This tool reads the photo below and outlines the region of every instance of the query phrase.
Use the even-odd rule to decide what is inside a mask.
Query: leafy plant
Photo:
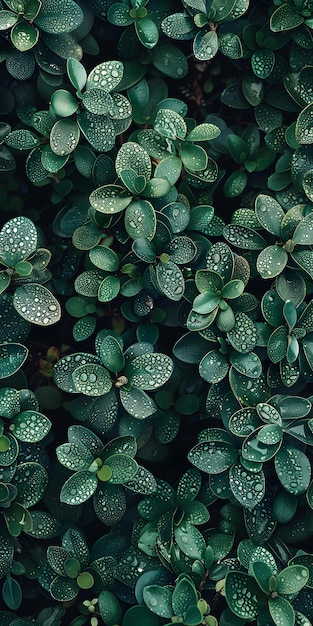
[[[157,1],[72,0],[9,2],[0,5],[1,114],[0,133],[0,544],[1,626],[157,626],[178,623],[188,626],[309,626],[313,623],[312,558],[309,546],[313,536],[312,410],[312,201],[312,105],[312,2],[308,0],[224,0],[167,0]]]

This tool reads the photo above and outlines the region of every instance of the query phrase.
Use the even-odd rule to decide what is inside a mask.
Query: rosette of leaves
[[[226,56],[232,59],[241,59],[244,55],[244,48],[243,43],[237,33],[238,30],[232,22],[243,16],[249,8],[249,0],[228,0],[222,5],[216,0],[211,1],[207,4],[201,0],[184,0],[183,5],[184,11],[171,14],[162,21],[161,26],[164,33],[169,37],[179,40],[186,40],[193,39],[193,53],[196,58],[202,61],[207,61],[213,58],[219,50]]]
[[[29,218],[22,216],[10,219],[0,231],[0,262],[3,268],[0,272],[0,289],[2,294],[10,286],[16,286],[13,297],[12,304],[19,315],[29,322],[43,326],[54,324],[60,319],[61,311],[60,305],[49,289],[42,284],[51,278],[51,274],[46,268],[51,256],[50,252],[44,248],[37,248],[38,237],[36,227]]]
[[[234,310],[245,311],[251,308],[251,299],[250,294],[243,295],[244,289],[250,277],[250,268],[248,262],[242,257],[234,255],[229,246],[221,241],[210,247],[206,254],[206,269],[200,269],[195,272],[194,291],[198,290],[200,293],[193,298],[192,307],[187,320],[187,326],[188,330],[200,331],[210,327],[215,322],[220,331],[229,332],[235,325]],[[227,301],[231,300],[231,306]]]
[[[4,522],[3,521],[1,532],[5,537],[8,533],[12,538],[18,537],[23,532],[31,532],[33,527],[33,521],[29,509],[38,503],[41,499],[44,493],[48,483],[48,474],[45,468],[40,462],[34,461],[19,461],[19,456],[9,465],[2,464],[0,489],[1,495],[0,504],[0,508]]]
[[[273,162],[276,158],[276,152],[268,146],[261,143],[260,130],[256,125],[251,125],[240,135],[230,130],[225,137],[225,141],[217,144],[221,151],[227,151],[232,159],[238,167],[238,169],[233,169],[224,184],[223,189],[225,196],[230,198],[240,196],[246,188],[248,181],[248,175],[254,172],[261,172],[267,169]],[[245,96],[248,97],[246,91]],[[290,182],[290,177],[287,181]]]
[[[235,325],[235,315],[228,301],[240,297],[244,291],[245,285],[241,279],[235,279],[225,282],[223,278],[219,273],[209,269],[205,269],[196,271],[195,278],[195,285],[200,293],[194,298],[192,305],[192,309],[189,315],[190,324],[186,326],[192,331],[193,323],[193,313],[197,313],[197,322],[200,324],[199,331],[209,327],[214,322],[219,330],[223,332],[231,331]],[[201,326],[201,317],[204,324]]]
[[[62,537],[60,546],[50,545],[47,549],[46,557],[41,564],[41,573],[39,576],[39,582],[45,590],[50,592],[51,596],[56,600],[60,602],[70,601],[78,596],[81,590],[88,591],[93,594],[97,594],[104,589],[108,589],[112,586],[115,561],[112,556],[103,556],[91,561],[90,552],[86,538],[79,529],[69,528]]]
[[[76,91],[74,96],[71,91],[61,89],[54,91],[51,98],[50,113],[54,117],[54,122],[50,131],[49,146],[44,147],[41,159],[44,166],[49,165],[60,168],[64,166],[71,154],[75,157],[75,150],[79,144],[81,132],[92,149],[103,152],[108,152],[115,146],[115,136],[123,133],[129,126],[131,122],[131,106],[127,98],[115,91],[123,76],[124,69],[121,61],[105,61],[97,66],[87,75],[85,68],[77,59],[70,57],[67,62],[68,77]]]
[[[217,179],[218,173],[218,168],[216,163],[198,143],[206,142],[219,136],[221,130],[214,124],[208,123],[204,123],[197,125],[195,121],[188,118],[185,120],[186,111],[185,107],[181,108],[179,100],[178,106],[174,102],[170,108],[163,108],[162,102],[160,103],[153,123],[154,128],[135,131],[134,136],[137,142],[144,147],[153,158],[158,160],[170,154],[180,158],[186,171],[206,182],[213,182]],[[170,107],[170,103],[166,98],[165,105]]]
[[[118,522],[123,516],[126,510],[126,499],[124,487],[139,492],[150,493],[155,490],[155,480],[150,472],[138,465],[134,458],[137,451],[137,444],[133,435],[118,437],[104,444],[97,435],[83,426],[75,425],[68,429],[68,442],[57,447],[56,451],[59,462],[74,473],[66,481],[62,487],[60,497],[61,501],[71,505],[78,505],[93,497],[94,511],[101,521],[107,525],[112,525]]]
[[[261,359],[254,350],[257,345],[257,329],[254,323],[248,315],[244,313],[236,312],[234,316],[235,323],[233,328],[227,332],[225,337],[221,336],[218,331],[212,327],[199,332],[197,339],[194,332],[183,335],[174,345],[173,352],[177,358],[185,362],[198,365],[201,378],[210,383],[216,384],[222,381],[228,374],[230,383],[233,384],[233,378],[239,375],[241,380],[247,379],[246,383],[251,387],[256,384],[263,371]]]
[[[124,132],[129,126],[132,120],[130,103],[124,95],[116,92],[116,88],[123,78],[124,68],[122,61],[105,61],[96,66],[88,75],[85,68],[79,60],[71,56],[67,59],[67,74],[71,84],[70,89],[62,88],[53,90],[49,110],[36,111],[32,117],[32,126],[42,135],[41,146],[38,135],[29,147],[33,148],[27,158],[26,167],[27,177],[35,184],[42,184],[52,179],[56,173],[62,172],[68,161],[73,162],[79,173],[84,177],[90,178],[93,172],[95,181],[100,174],[93,149],[97,152],[108,152],[114,147],[116,136]],[[68,195],[70,181],[60,181],[55,188],[62,200],[61,188],[64,183],[64,195]],[[35,137],[33,131],[26,131]],[[102,168],[101,181],[103,178],[103,166]]]
[[[243,571],[228,571],[225,580],[225,595],[228,606],[235,615],[245,620],[252,620],[258,618],[258,622],[262,623],[266,622],[279,626],[282,620],[290,626],[305,619],[303,615],[294,609],[293,601],[301,590],[305,588],[309,579],[309,569],[303,565],[289,565],[278,573],[274,573],[272,567],[264,560],[251,560],[248,574]]]
[[[199,626],[205,624],[212,626],[216,626],[217,622],[216,618],[209,615],[210,608],[206,601],[198,593],[195,584],[187,574],[181,574],[178,578],[174,586],[147,585],[143,591],[143,598],[146,605],[150,611],[163,618],[172,620],[165,625],[169,626],[174,623],[180,623],[186,626]]]
[[[145,48],[151,49],[158,43],[159,37],[159,32],[158,23],[160,19],[157,13],[157,7],[147,0],[129,0],[126,2],[115,2],[109,6],[107,18],[110,23],[124,28],[133,24],[139,41]],[[163,7],[161,3],[161,11]],[[167,12],[163,9],[163,13]],[[156,19],[154,12],[158,18]]]
[[[286,212],[275,198],[264,194],[258,194],[255,203],[255,214],[259,227],[251,228],[242,223],[230,224],[224,227],[224,236],[229,243],[245,250],[255,251],[257,253],[256,266],[257,271],[263,279],[271,279],[283,275],[281,283],[291,280],[302,284],[303,299],[306,291],[304,282],[301,275],[305,272],[304,276],[312,277],[313,259],[313,253],[311,247],[313,240],[313,214],[307,210],[306,205],[298,204],[294,206]],[[259,229],[264,229],[266,233],[266,239],[259,233]]]
[[[189,451],[188,456],[189,461],[197,468],[210,475],[210,484],[214,485],[214,494],[217,487],[225,489],[246,509],[251,510],[261,502],[265,494],[265,477],[262,467],[262,463],[254,461],[246,461],[240,454],[240,440],[231,433],[221,428],[212,427],[200,432],[198,436],[198,443]]]
[[[154,346],[146,342],[140,342],[130,345],[123,353],[123,340],[118,334],[111,331],[100,331],[96,338],[96,355],[85,353],[78,353],[61,358],[55,365],[53,374],[56,384],[62,389],[70,393],[80,393],[95,398],[100,397],[110,392],[113,387],[119,394],[120,401],[125,411],[136,418],[143,419],[153,414],[157,409],[155,402],[145,391],[154,391],[163,385],[170,377],[173,371],[172,359],[168,356],[154,351]]]
[[[286,493],[285,506],[288,507],[288,494],[295,496],[306,493],[311,480],[311,465],[310,458],[306,453],[305,446],[311,447],[313,442],[312,429],[313,424],[310,416],[311,402],[305,398],[280,394],[271,398],[267,402],[257,403],[255,407],[244,407],[236,411],[231,415],[228,425],[229,430],[235,437],[240,438],[241,452],[241,462],[249,467],[250,463],[261,465],[273,460],[278,480]],[[282,503],[285,498],[281,497]]]
[[[3,387],[0,391],[0,411],[1,415],[0,422],[0,463],[2,467],[7,467],[16,461],[20,451],[19,444],[21,442],[33,444],[43,440],[49,432],[51,428],[51,423],[49,419],[39,411],[39,404],[34,393],[30,391],[23,390],[19,391],[10,387]],[[7,345],[14,347],[14,344]],[[12,360],[15,356],[12,354]]]
[[[134,241],[133,246],[133,250],[136,256],[134,260],[136,260],[135,267],[142,267],[143,277],[143,282],[142,289],[139,291],[134,300],[134,312],[139,318],[151,313],[157,300],[160,296],[164,296],[168,299],[174,302],[179,302],[183,297],[185,289],[185,283],[184,266],[188,266],[191,261],[195,258],[197,251],[197,247],[190,237],[183,235],[174,236],[165,247],[164,234],[164,223],[161,218],[156,224],[156,233],[151,243],[145,238],[140,238]],[[166,239],[170,240],[170,236]],[[142,262],[146,262],[144,266]]]
[[[33,74],[36,60],[40,68],[54,74],[64,73],[65,69],[63,59],[75,53],[79,59],[82,55],[82,49],[77,40],[71,33],[77,29],[83,22],[85,17],[82,8],[73,0],[24,0],[20,1],[14,0],[8,0],[0,11],[0,29],[6,38],[10,38],[14,50],[7,55],[10,62],[7,66],[9,71],[15,78],[24,80]],[[23,70],[14,68],[14,60],[19,66],[23,64]]]
[[[262,339],[260,343],[264,346],[265,336],[267,354],[270,360],[274,365],[270,367],[268,374],[268,380],[274,384],[277,374],[284,385],[289,387],[295,384],[300,376],[307,382],[311,382],[313,364],[312,355],[313,346],[312,305],[302,302],[297,306],[290,300],[283,301],[276,291],[272,290],[265,293],[262,300],[262,312],[265,323],[260,325]]]
[[[138,545],[144,551],[150,550],[151,538],[151,528],[154,533],[154,555],[161,545],[167,552],[171,551],[173,540],[175,538],[184,551],[184,539],[180,539],[186,524],[186,528],[191,528],[190,534],[194,533],[193,542],[197,542],[197,537],[201,534],[192,527],[206,523],[209,519],[209,513],[206,507],[197,497],[201,493],[202,481],[200,472],[195,468],[191,468],[182,475],[178,483],[176,491],[173,487],[163,480],[158,481],[155,493],[141,500],[137,508],[139,513],[148,523],[141,532]],[[190,543],[189,552],[193,551]],[[188,554],[196,558],[196,555]]]

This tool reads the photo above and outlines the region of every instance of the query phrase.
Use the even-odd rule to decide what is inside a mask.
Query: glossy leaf
[[[61,318],[61,308],[59,302],[45,286],[37,284],[26,284],[28,285],[19,286],[15,291],[13,298],[13,305],[17,312],[26,320],[37,325],[44,326],[48,326],[56,323]]]

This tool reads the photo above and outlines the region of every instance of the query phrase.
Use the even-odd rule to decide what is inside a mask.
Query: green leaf
[[[101,480],[108,481],[113,484],[118,484],[127,483],[127,481],[133,479],[137,472],[138,468],[137,462],[126,454],[118,454],[118,453],[106,458],[103,465],[97,473],[98,478]]]
[[[241,194],[244,190],[246,186],[247,182],[247,173],[243,170],[239,170],[232,172],[224,184],[224,193],[226,197],[236,197]]]
[[[0,171],[3,172],[8,172],[14,170],[16,165],[15,159],[13,155],[11,153],[4,145],[0,145]]]
[[[275,277],[281,273],[285,267],[288,261],[288,254],[285,249],[280,247],[276,245],[271,245],[266,248],[259,253],[257,260],[257,269],[262,278],[266,279]]]
[[[205,292],[197,295],[193,302],[193,309],[196,313],[204,315],[212,312],[219,307],[220,297],[213,293]]]
[[[167,195],[170,191],[171,185],[168,179],[153,178],[147,181],[145,188],[142,192],[142,196],[149,198],[156,198],[161,197]]]
[[[137,387],[132,387],[128,390],[121,388],[120,391],[120,398],[122,405],[126,411],[136,419],[145,419],[156,412],[157,407],[153,400],[141,389]]]
[[[290,493],[297,495],[304,493],[309,485],[311,477],[311,467],[307,456],[300,450],[291,446],[285,446],[279,450],[275,457],[275,467],[278,478],[284,488]]]
[[[12,11],[2,9],[0,13],[0,30],[6,30],[11,28],[18,20],[18,16],[17,14],[12,12]]]
[[[60,501],[72,505],[78,505],[88,500],[96,490],[98,482],[96,474],[93,474],[87,471],[80,471],[82,472],[77,472],[73,475],[69,477],[62,487],[60,495]]]
[[[1,356],[0,364],[0,379],[6,378],[14,374],[21,368],[25,361],[27,357],[28,353],[28,349],[21,344],[17,343],[2,343],[0,346],[0,358]]]
[[[60,602],[67,602],[73,600],[78,594],[79,588],[77,584],[76,580],[68,578],[58,575],[52,580],[49,591],[52,597],[56,600]]]
[[[99,351],[99,355],[104,366],[111,371],[117,373],[121,371],[124,367],[125,363],[125,359],[122,351],[120,343],[115,337],[111,335],[107,335],[101,343]]]
[[[18,609],[21,605],[22,601],[22,591],[18,581],[11,577],[8,573],[3,584],[2,591],[2,596],[5,603],[8,608],[14,611]]]
[[[199,372],[201,377],[205,380],[210,383],[217,383],[224,379],[228,372],[229,366],[228,360],[226,356],[217,350],[211,350],[203,357],[199,364]]]
[[[87,74],[85,69],[83,65],[76,58],[70,57],[67,60],[67,72],[70,80],[77,91],[82,91],[85,86],[87,78]]]
[[[135,27],[138,38],[144,47],[148,49],[152,49],[157,43],[159,39],[159,33],[157,25],[153,20],[148,17],[143,18],[135,20]]]
[[[128,206],[132,200],[132,196],[129,195],[123,187],[116,185],[106,185],[94,190],[89,197],[90,204],[98,211],[105,214],[112,215],[120,212]]]
[[[262,101],[264,96],[264,89],[263,84],[261,80],[257,80],[253,73],[245,73],[243,77],[242,84],[242,91],[245,98],[250,104],[254,107],[258,106]]]
[[[172,261],[170,260],[166,262],[159,262],[156,269],[156,276],[158,285],[162,293],[171,300],[176,301],[180,301],[184,293],[185,287],[184,277],[179,267]]]
[[[192,172],[204,171],[207,166],[208,162],[208,158],[207,154],[204,149],[200,146],[190,143],[185,143],[180,151],[180,156],[183,163],[186,168]]]
[[[17,498],[19,504],[24,507],[30,507],[36,505],[41,499],[48,483],[48,475],[44,467],[38,463],[33,461],[22,463],[18,465],[14,476],[12,482],[17,488],[18,493]]]
[[[189,142],[192,141],[198,142],[205,141],[209,141],[214,139],[220,135],[221,131],[217,125],[210,123],[203,123],[196,126],[189,132],[185,140]]]
[[[41,151],[41,165],[45,170],[45,175],[47,176],[49,172],[54,173],[58,172],[66,163],[69,157],[69,154],[63,155],[59,155],[54,152],[49,145],[45,145]]]
[[[278,594],[283,594],[285,595],[298,593],[307,583],[309,578],[309,572],[308,568],[302,565],[298,565],[294,564],[287,567],[280,572],[277,577],[277,590]]]
[[[262,79],[266,79],[270,75],[274,68],[275,62],[275,55],[273,51],[269,49],[258,49],[252,53],[251,58],[251,64],[253,72],[258,78]]]
[[[262,371],[262,363],[256,353],[250,352],[248,354],[244,353],[239,353],[235,351],[231,353],[229,358],[231,364],[236,370],[242,374],[251,378],[257,378],[261,375]]]
[[[36,19],[36,23],[43,31],[57,35],[70,32],[74,30],[80,26],[84,17],[84,13],[78,4],[72,0],[54,0],[53,7],[48,4],[49,8],[45,6],[45,2],[43,2],[43,6]]]
[[[302,245],[312,245],[313,241],[313,213],[310,213],[302,219],[297,226],[294,232],[292,239],[295,244]]]
[[[98,290],[98,298],[100,302],[108,302],[114,299],[118,295],[120,288],[120,279],[115,276],[106,276],[100,284]]]
[[[33,24],[27,23],[24,19],[23,21],[16,23],[13,27],[10,34],[12,42],[15,48],[21,52],[25,52],[31,49],[35,46],[38,41],[39,37],[39,30]]]
[[[253,350],[256,345],[257,339],[257,331],[255,326],[253,322],[249,316],[244,313],[240,312],[235,312],[235,323],[232,329],[227,331],[227,337],[234,349],[243,354],[249,353]]]
[[[60,89],[55,91],[52,95],[51,100],[51,105],[56,115],[62,117],[68,117],[74,114],[78,108],[79,104],[75,97],[68,91],[63,89]]]
[[[304,18],[296,9],[296,8],[285,3],[280,6],[272,13],[270,21],[270,27],[273,32],[279,32],[296,28],[304,22]]]
[[[95,115],[107,115],[114,105],[111,95],[105,91],[101,89],[89,89],[83,94],[82,101],[84,106],[87,111]]]
[[[69,119],[64,118],[57,121],[52,128],[50,134],[50,146],[52,151],[56,154],[60,156],[64,156],[74,151],[78,144],[80,137],[80,131],[76,121]]]
[[[131,384],[145,390],[153,390],[163,385],[170,377],[173,371],[173,364],[171,358],[164,354],[151,352],[136,357],[130,362],[126,366],[124,370],[125,375]]]
[[[188,69],[188,62],[183,52],[178,48],[170,43],[166,43],[162,42],[152,49],[151,53],[153,65],[164,74],[172,78],[180,79],[187,75]]]
[[[89,252],[89,257],[91,261],[97,268],[110,272],[116,272],[119,268],[119,259],[116,253],[110,248],[104,245],[99,245],[92,248]]]
[[[295,138],[299,144],[309,144],[313,143],[313,131],[312,116],[313,104],[311,103],[304,107],[297,118],[296,122],[295,131]]]
[[[198,597],[196,589],[194,583],[190,580],[186,578],[181,578],[175,586],[172,597],[172,606],[175,616],[184,616],[190,606],[197,605]]]
[[[5,143],[10,147],[20,151],[25,150],[29,150],[34,148],[39,145],[40,141],[39,137],[32,131],[25,129],[17,129],[19,130],[14,130],[5,137]]]
[[[154,209],[151,203],[145,200],[138,200],[132,202],[127,206],[124,217],[126,230],[129,236],[134,240],[141,238],[147,239],[149,241],[153,240],[156,228],[156,217]]]
[[[265,606],[266,602],[266,596],[261,590],[256,582],[252,577],[241,571],[229,571],[226,576],[225,585],[225,594],[228,605],[232,612],[239,617],[246,620],[253,620],[261,613]]]
[[[51,422],[47,417],[37,411],[27,410],[19,413],[16,417],[12,419],[10,428],[16,438],[20,441],[29,442],[33,443],[42,440],[48,433],[51,427]]]
[[[37,284],[27,284],[16,288],[13,298],[13,305],[16,311],[26,320],[37,325],[44,326],[48,326],[56,323],[61,318],[61,308],[59,303],[49,290],[45,286]]]
[[[270,597],[268,601],[268,606],[271,617],[276,626],[294,626],[295,620],[295,612],[292,606],[288,600],[281,596],[274,597]]]
[[[184,120],[179,114],[172,110],[168,109],[160,109],[157,113],[154,123],[155,130],[163,136],[175,140],[176,138],[184,140],[187,132],[187,128],[186,124]]]
[[[266,240],[256,231],[250,228],[238,224],[230,224],[224,227],[223,232],[224,236],[228,242],[243,249],[254,250],[262,250],[266,245]]]
[[[81,365],[75,369],[72,375],[76,391],[88,396],[100,396],[109,392],[112,386],[111,378],[107,370],[99,364],[88,363],[85,365]]]
[[[149,180],[151,176],[151,162],[150,157],[146,150],[142,146],[137,143],[132,141],[128,141],[121,146],[117,154],[115,162],[115,168],[118,176],[120,176],[122,171],[126,169],[133,169],[139,177],[139,174]]]
[[[269,232],[279,237],[281,233],[281,226],[285,213],[279,203],[275,199],[270,196],[263,194],[259,194],[256,199],[255,204],[255,212],[258,220],[262,227]]]
[[[87,110],[83,110],[77,117],[77,123],[81,131],[93,149],[102,152],[108,152],[114,147],[116,134],[113,122],[108,116],[102,115],[97,115]]]
[[[138,257],[138,258],[147,263],[154,263],[156,257],[156,253],[153,244],[147,241],[146,239],[139,238],[133,242],[132,248],[135,253]]]
[[[248,155],[248,149],[246,144],[241,137],[235,134],[229,134],[226,138],[226,142],[227,148],[231,157],[236,163],[241,164],[247,159]]]
[[[229,482],[232,493],[242,506],[250,510],[251,510],[263,499],[265,492],[265,478],[262,471],[257,472],[248,470],[238,461],[230,467],[229,478]]]
[[[158,615],[163,618],[170,618],[174,616],[174,612],[172,608],[172,591],[166,587],[162,587],[158,585],[149,585],[143,588],[143,597],[144,601],[149,609],[154,613]]]
[[[270,359],[273,363],[278,363],[286,356],[288,345],[288,332],[286,326],[279,326],[270,336],[268,340],[267,349],[268,355]]]
[[[269,397],[269,390],[263,373],[256,379],[249,378],[248,381],[246,376],[238,371],[232,366],[229,373],[229,381],[233,392],[238,400],[245,405],[251,406],[258,402],[266,402]]]
[[[111,92],[117,87],[123,76],[123,63],[120,61],[106,61],[96,66],[88,75],[86,89],[95,88],[100,88],[106,91]]]
[[[203,561],[205,553],[206,547],[205,541],[200,531],[191,524],[186,521],[184,521],[174,528],[175,539],[179,547],[183,553],[190,557]]]
[[[3,262],[10,267],[14,267],[21,261],[25,259],[35,252],[37,245],[37,231],[35,226],[31,220],[25,217],[21,216],[7,221],[0,231],[0,257]],[[14,237],[14,241],[12,241],[12,237]]]
[[[119,622],[121,614],[121,607],[119,601],[115,595],[110,591],[106,590],[102,590],[99,595],[98,602],[99,609],[102,620],[109,626],[113,626],[114,624]]]
[[[193,52],[196,58],[202,61],[207,61],[213,58],[216,54],[218,50],[218,39],[217,34],[214,30],[212,31],[202,31],[198,32],[194,39],[193,44]]]
[[[180,159],[174,155],[170,155],[165,157],[160,161],[155,169],[155,177],[168,180],[171,185],[175,185],[178,180],[180,176],[182,167],[182,163]]]
[[[238,453],[232,444],[224,442],[211,441],[209,442],[201,442],[197,444],[190,451],[188,455],[188,460],[197,468],[207,473],[214,474],[218,474],[229,468],[238,458]]]

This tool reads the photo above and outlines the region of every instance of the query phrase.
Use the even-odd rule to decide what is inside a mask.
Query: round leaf
[[[163,385],[170,377],[173,371],[173,364],[171,358],[164,354],[152,352],[138,356],[126,365],[124,372],[130,383],[144,390],[153,390]]]
[[[49,290],[45,286],[37,284],[26,284],[16,288],[13,298],[13,305],[17,312],[26,320],[37,325],[46,326],[54,324],[61,319],[61,308],[59,303]]]
[[[100,396],[110,391],[112,384],[110,376],[107,370],[100,365],[90,363],[77,367],[74,371],[72,375],[76,391],[88,396]]]
[[[69,154],[74,151],[74,150],[78,144],[80,137],[80,132],[79,128],[77,124],[74,120],[64,118],[57,121],[52,128],[50,134],[50,146],[52,151],[56,154],[60,156],[64,156]]]
[[[275,456],[275,467],[277,475],[283,487],[290,493],[297,495],[304,493],[309,485],[311,477],[311,466],[308,457],[299,449],[289,446],[283,446]]]

